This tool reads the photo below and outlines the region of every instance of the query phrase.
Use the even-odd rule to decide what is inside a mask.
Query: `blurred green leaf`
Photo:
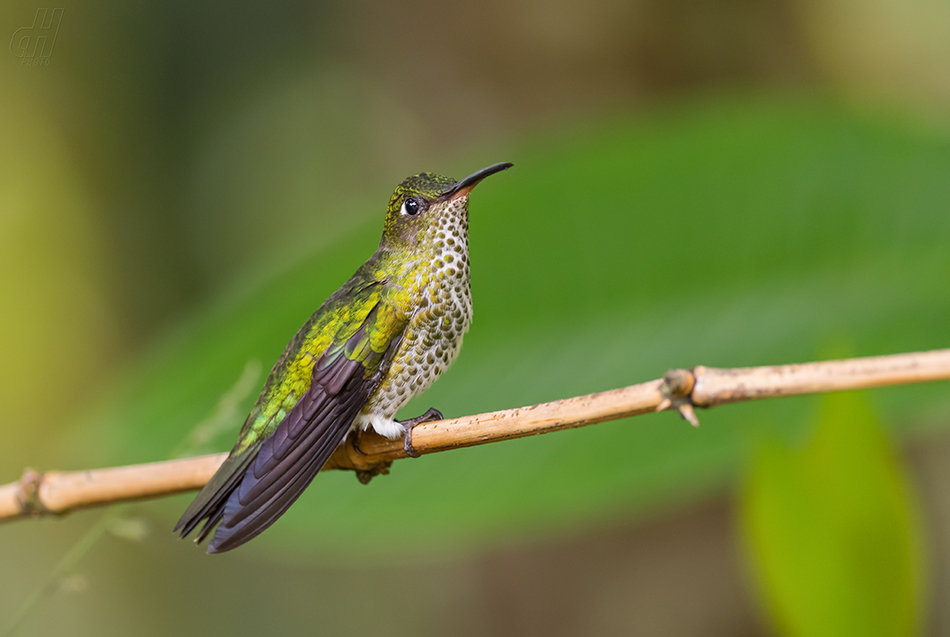
[[[950,277],[950,146],[889,123],[871,122],[829,106],[786,99],[705,103],[672,115],[624,118],[466,160],[457,166],[430,168],[459,175],[495,161],[512,160],[516,167],[485,182],[471,198],[471,235],[475,320],[458,363],[425,395],[405,408],[403,418],[436,406],[449,416],[520,406],[655,379],[672,367],[772,364],[810,360],[830,335],[847,334],[858,356],[947,346],[950,289],[932,283]],[[399,462],[391,475],[363,488],[350,474],[321,475],[293,509],[247,551],[301,552],[341,559],[465,548],[524,534],[543,534],[645,511],[724,487],[752,435],[765,426],[789,437],[800,436],[809,398],[725,407],[700,415],[703,425],[697,432],[670,413]],[[277,277],[258,275],[174,329],[107,391],[63,443],[63,469],[154,460],[168,456],[238,380],[248,360],[275,361],[298,326],[374,251],[381,220],[333,243]],[[901,424],[950,422],[950,396],[944,383],[878,391],[884,413],[902,413]],[[394,184],[375,186],[380,216]],[[170,521],[187,503],[183,497],[164,502]],[[212,443],[224,451],[232,446],[237,425]]]
[[[743,531],[753,566],[771,616],[782,634],[797,636],[907,636],[919,633],[923,595],[920,530],[907,479],[893,449],[860,393],[830,395],[824,398],[814,437],[801,451],[774,443],[765,445],[757,453],[742,493]]]

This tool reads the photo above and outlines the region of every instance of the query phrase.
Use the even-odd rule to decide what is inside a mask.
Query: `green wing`
[[[269,527],[301,494],[345,436],[355,418],[381,380],[408,322],[398,287],[387,285],[383,279],[367,281],[358,274],[332,296],[296,335],[272,371],[261,397],[246,421],[238,441],[230,455],[174,527],[185,538],[202,520],[207,520],[198,537],[199,542],[220,522],[207,552],[216,553],[236,548]]]

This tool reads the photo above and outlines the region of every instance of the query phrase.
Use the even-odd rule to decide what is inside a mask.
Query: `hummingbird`
[[[424,391],[456,360],[472,317],[468,239],[468,197],[473,188],[486,177],[512,167],[511,163],[496,163],[459,180],[430,173],[411,175],[396,187],[387,206],[382,237],[375,253],[315,312],[290,341],[273,368],[260,395],[243,424],[238,440],[228,457],[184,513],[174,529],[183,539],[205,521],[195,540],[200,543],[214,529],[207,551],[210,555],[238,548],[268,528],[292,505],[351,431],[371,429],[392,440],[402,436],[407,455],[416,456],[411,443],[411,429],[420,423],[443,419],[435,408],[407,421],[394,420],[399,408]]]

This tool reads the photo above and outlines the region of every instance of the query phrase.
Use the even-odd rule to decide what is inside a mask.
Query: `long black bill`
[[[441,198],[446,199],[451,199],[457,196],[468,194],[472,188],[485,178],[491,175],[507,169],[514,165],[508,162],[497,163],[482,169],[460,180],[448,188],[441,194]]]

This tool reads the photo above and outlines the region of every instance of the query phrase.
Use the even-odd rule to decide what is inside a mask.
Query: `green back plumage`
[[[289,343],[273,368],[257,401],[243,425],[238,440],[228,458],[185,512],[175,528],[183,537],[195,529],[202,519],[208,520],[196,539],[200,542],[225,514],[225,505],[259,454],[265,441],[271,437],[311,388],[315,365],[345,367],[338,364],[350,360],[360,365],[359,376],[366,380],[364,387],[368,388],[377,383],[387,353],[401,336],[409,319],[409,292],[402,286],[390,284],[386,272],[393,255],[378,250],[342,287],[323,303]],[[214,541],[208,551],[227,550],[216,548]]]
[[[409,318],[410,292],[404,287],[387,283],[386,264],[393,257],[378,253],[355,273],[353,277],[321,306],[293,338],[275,365],[259,398],[243,427],[235,451],[240,452],[248,448],[257,440],[269,436],[310,386],[314,362],[327,352],[343,348],[338,354],[360,363],[367,378],[379,372],[384,355],[394,340],[400,336]],[[361,329],[375,307],[376,313],[357,344],[349,340]]]

